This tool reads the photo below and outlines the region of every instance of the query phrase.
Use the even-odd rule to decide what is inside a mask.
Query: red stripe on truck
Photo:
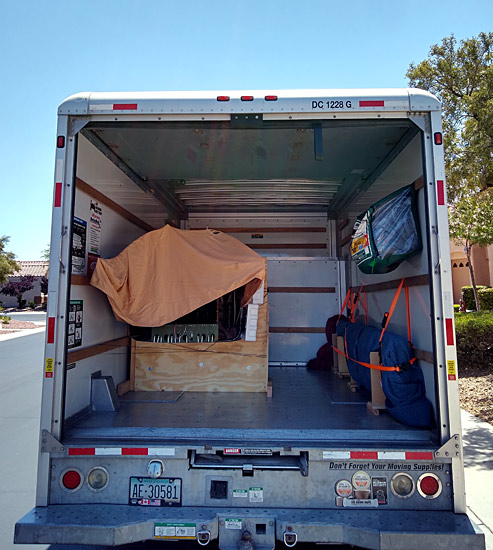
[[[442,180],[437,180],[437,197],[438,205],[444,205],[445,203],[444,190],[444,181]]]
[[[368,100],[366,101],[359,101],[359,107],[384,107],[386,103],[382,100]]]
[[[137,104],[113,104],[113,110],[137,110]]]
[[[445,319],[446,327],[446,337],[447,345],[453,346],[454,344],[453,322],[452,318],[447,318]]]
[[[55,193],[54,206],[56,207],[60,207],[61,205],[62,191],[62,182],[56,182],[55,187]]]
[[[421,460],[432,461],[434,457],[434,456],[433,452],[406,452],[405,455],[405,459],[408,460]]]
[[[89,456],[95,455],[95,448],[69,448],[69,453],[68,451],[69,456],[86,456],[91,455]]]
[[[121,453],[123,455],[128,455],[132,456],[137,455],[143,455],[147,456],[148,454],[148,449],[146,448],[122,448]]]
[[[55,317],[49,317],[48,319],[47,334],[47,342],[48,344],[52,344],[54,343],[55,323]]]

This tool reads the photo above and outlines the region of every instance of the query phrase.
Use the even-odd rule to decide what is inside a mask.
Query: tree
[[[444,138],[449,200],[454,202],[465,187],[478,192],[493,186],[493,157],[491,153],[493,146],[493,33],[481,33],[476,37],[458,42],[453,35],[444,38],[441,43],[431,47],[428,58],[417,65],[412,62],[406,74],[409,79],[410,86],[422,88],[431,92],[442,102],[444,125]]]
[[[4,283],[7,279],[8,276],[16,271],[20,270],[20,266],[15,260],[15,254],[6,251],[5,248],[11,237],[4,236],[0,238],[0,283]]]
[[[18,306],[19,310],[22,306],[22,297],[24,293],[34,288],[35,277],[31,275],[19,277],[19,281],[11,281],[5,284],[0,288],[0,292],[8,296],[12,296],[17,298]]]
[[[449,211],[450,235],[458,244],[465,244],[464,249],[466,253],[472,287],[477,309],[479,311],[480,307],[471,256],[471,250],[473,245],[485,246],[489,244],[493,243],[493,188],[489,188],[481,192],[468,194],[450,206]]]
[[[454,35],[444,38],[441,43],[431,47],[428,58],[417,65],[411,63],[407,73],[410,86],[426,89],[432,93],[442,102],[443,116],[445,155],[451,236],[457,241],[463,241],[469,266],[470,276],[477,309],[479,308],[474,272],[471,260],[471,249],[473,245],[485,246],[493,243],[493,40],[493,33],[481,33],[476,37],[457,42]]]

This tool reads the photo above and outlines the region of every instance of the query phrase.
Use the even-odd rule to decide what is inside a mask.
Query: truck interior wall
[[[120,348],[72,363],[66,377],[65,418],[69,418],[90,406],[91,394],[91,375],[99,370],[103,376],[112,376],[115,385],[127,379],[128,355],[126,348]],[[82,300],[83,306],[82,346],[69,349],[69,352],[90,347],[126,336],[127,332],[127,325],[116,320],[106,297],[98,290],[86,284],[71,284],[70,300]],[[123,250],[126,246],[145,233],[145,230],[129,221],[109,207],[98,203],[101,210],[101,225],[99,253],[102,258],[111,258]],[[92,187],[97,184],[106,176],[112,184],[128,184],[128,178],[82,137],[78,153],[77,177]],[[85,260],[85,271],[82,275],[87,276],[90,225],[91,201],[99,202],[88,193],[76,189],[74,209],[74,216],[87,222],[87,238]]]
[[[354,262],[350,260],[349,243],[344,246],[342,256],[347,259],[348,276],[352,286],[358,287],[429,274],[429,263],[425,190],[422,186],[417,192],[418,213],[423,247],[422,252],[405,260],[391,273],[367,275],[361,272]],[[367,203],[370,195],[372,204],[389,194],[389,186],[396,189],[421,179],[423,171],[423,165],[421,145],[421,134],[418,134],[388,168],[382,174],[362,199]],[[417,349],[433,353],[433,342],[431,322],[430,290],[428,285],[410,286],[409,293],[412,342]],[[380,326],[384,313],[389,310],[396,288],[368,293],[368,309],[369,325]],[[388,330],[407,338],[407,314],[403,290],[391,320]],[[433,364],[420,359],[419,364],[424,376],[427,396],[433,406],[436,418],[436,387],[435,370]],[[356,209],[360,202],[356,200],[348,217],[349,221],[347,226],[351,230],[358,215],[364,212]]]
[[[256,217],[237,216],[225,217],[206,217],[196,216],[189,218],[187,226],[191,229],[209,228],[225,229],[233,236],[267,258],[268,288],[273,290],[269,294],[269,365],[305,365],[327,341],[324,329],[327,318],[339,312],[341,289],[339,279],[339,262],[332,257],[333,224],[327,221],[326,217],[290,214],[279,216],[274,213],[270,216]],[[307,287],[331,288],[331,292],[308,292],[300,290]],[[279,288],[285,289],[285,292],[277,292]],[[302,330],[296,333],[298,327]]]

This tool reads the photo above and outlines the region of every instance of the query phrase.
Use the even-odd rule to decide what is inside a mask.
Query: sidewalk
[[[462,410],[461,415],[463,431],[464,462],[465,466],[466,499],[470,517],[481,529],[485,533],[486,549],[493,550],[493,430],[493,426]]]

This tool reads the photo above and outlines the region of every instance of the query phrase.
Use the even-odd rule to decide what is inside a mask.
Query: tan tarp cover
[[[213,230],[180,230],[167,225],[161,229],[149,232],[132,243],[113,259],[99,259],[90,284],[106,293],[116,317],[134,326],[156,327],[170,322],[248,283],[248,300],[260,285],[265,276],[265,264],[263,258],[238,240],[221,232]]]

